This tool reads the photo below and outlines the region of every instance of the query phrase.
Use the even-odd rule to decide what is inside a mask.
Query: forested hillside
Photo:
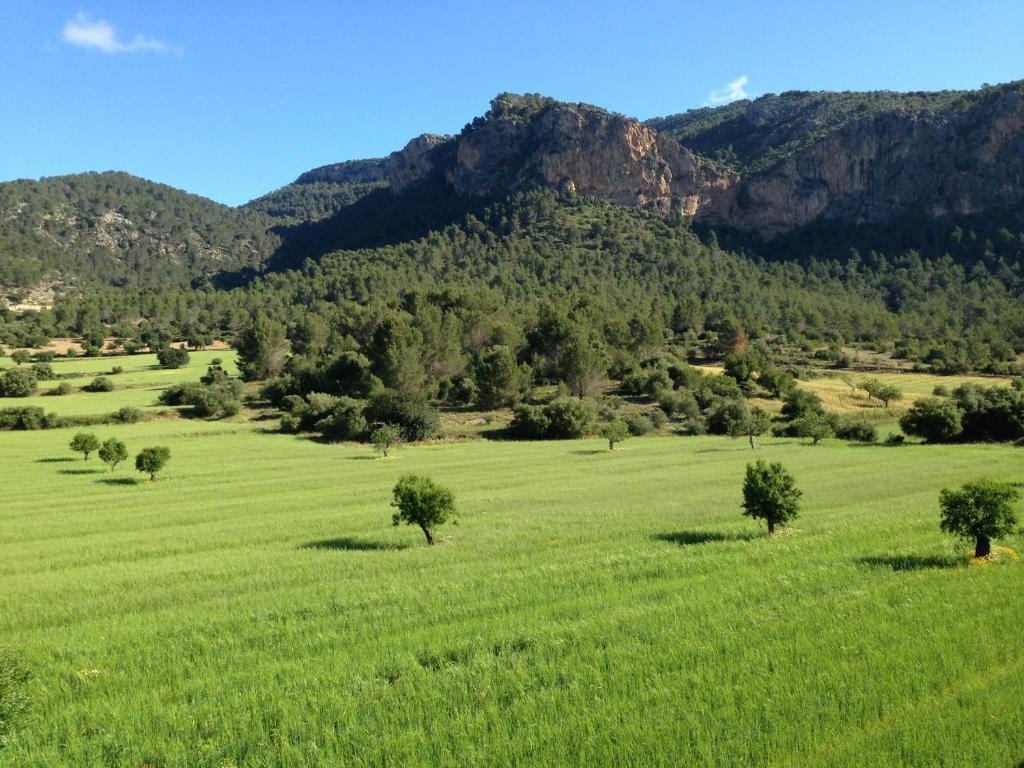
[[[1024,96],[1019,82],[973,92],[842,94],[788,93],[644,123],[601,109],[532,95],[502,94],[456,137],[423,135],[387,158],[333,164],[309,171],[285,187],[236,209],[117,172],[0,184],[0,284],[9,300],[31,285],[49,284],[59,289],[55,308],[39,313],[4,313],[0,336],[11,347],[54,336],[136,339],[233,336],[261,312],[295,330],[303,317],[319,317],[338,346],[364,351],[376,329],[397,312],[427,343],[442,343],[433,323],[445,327],[445,350],[429,354],[450,360],[427,377],[440,392],[480,349],[481,333],[525,362],[538,351],[525,342],[545,311],[569,318],[609,361],[671,347],[693,358],[721,355],[742,338],[784,344],[868,345],[928,364],[936,371],[1006,370],[1024,350],[1024,225],[1013,202],[1024,190],[1014,175],[1024,161]]]
[[[185,285],[201,282],[220,272],[260,267],[279,244],[277,236],[270,232],[270,218],[248,209],[235,209],[174,188],[121,173],[109,172],[0,183],[0,287],[26,286],[45,280],[83,286],[95,282],[126,286]]]

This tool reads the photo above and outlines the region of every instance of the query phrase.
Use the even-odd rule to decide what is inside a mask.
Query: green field
[[[173,459],[155,485],[127,466],[115,472],[73,457],[65,446],[75,430],[0,433],[4,503],[0,509],[0,638],[25,656],[33,671],[31,717],[0,755],[0,766],[217,766],[533,765],[1012,766],[1024,761],[1024,562],[967,567],[968,545],[938,532],[938,489],[984,475],[1023,481],[1021,449],[997,446],[857,446],[829,440],[817,447],[771,438],[756,452],[729,438],[633,438],[611,454],[600,440],[530,443],[477,440],[406,447],[394,459],[376,459],[367,446],[327,445],[266,430],[266,422],[167,420],[95,428],[98,437],[117,436],[134,452],[149,445],[169,445]],[[785,462],[805,492],[803,516],[774,540],[739,512],[744,464],[754,456]],[[428,548],[417,530],[390,526],[390,490],[399,475],[420,471],[453,488],[461,511],[460,525],[441,529],[441,545]],[[135,380],[146,392],[160,375],[139,357]],[[170,378],[198,378],[201,354]],[[76,394],[52,400],[85,406],[98,395]],[[999,543],[1024,550],[1020,537]]]
[[[35,406],[62,416],[93,415],[113,412],[124,405],[152,411],[166,409],[157,399],[161,391],[171,384],[184,380],[198,380],[213,359],[220,358],[229,372],[234,374],[234,353],[221,350],[190,352],[189,364],[179,369],[168,370],[159,367],[155,354],[94,358],[56,359],[50,363],[60,379],[40,382],[38,394],[29,398],[0,398],[0,408]],[[115,391],[104,393],[81,392],[80,388],[99,375],[110,377],[116,387]],[[75,392],[66,396],[53,396],[52,391],[64,381],[75,387]],[[9,358],[0,358],[0,369],[14,366]],[[124,368],[123,374],[111,375],[111,370],[115,365]]]

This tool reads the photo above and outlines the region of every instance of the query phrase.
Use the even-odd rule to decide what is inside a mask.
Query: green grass
[[[2,767],[114,766],[629,765],[806,766],[1015,765],[1024,759],[1024,563],[963,567],[968,546],[938,532],[938,489],[983,475],[1020,482],[1022,450],[997,446],[860,447],[831,441],[817,447],[770,439],[756,453],[728,438],[659,437],[630,440],[610,455],[600,440],[536,443],[477,441],[406,447],[393,459],[377,460],[366,446],[324,446],[302,438],[261,432],[258,424],[171,420],[95,429],[99,437],[120,436],[133,454],[147,445],[168,445],[173,457],[158,483],[128,484],[142,476],[126,468],[110,474],[98,462],[66,461],[71,430],[0,434],[4,503],[0,509],[0,637],[24,654],[34,671],[32,717],[0,756]],[[805,492],[803,514],[790,531],[771,540],[738,510],[744,464],[754,456],[785,462]],[[424,472],[455,491],[462,524],[441,529],[442,544],[429,549],[417,530],[390,526],[389,490],[402,472]]]
[[[124,406],[130,406],[146,410],[162,410],[168,408],[158,402],[159,393],[171,384],[200,378],[214,358],[220,358],[229,373],[235,374],[235,353],[221,350],[190,352],[189,364],[178,369],[165,369],[159,366],[155,354],[93,358],[58,359],[50,363],[58,377],[74,373],[73,377],[40,382],[37,395],[26,398],[0,398],[0,408],[35,406],[62,416],[91,415],[110,413]],[[114,391],[106,393],[81,392],[80,388],[100,375],[109,377],[116,387]],[[57,396],[49,394],[64,382],[68,383],[76,389],[71,395]],[[110,371],[115,366],[124,367],[124,373],[111,375]],[[8,358],[0,358],[7,368],[13,365]]]

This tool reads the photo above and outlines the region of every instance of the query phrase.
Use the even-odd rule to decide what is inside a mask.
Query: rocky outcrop
[[[570,193],[592,196],[617,204],[658,208],[665,211],[677,207],[692,215],[723,187],[722,176],[697,156],[671,140],[661,141],[655,132],[635,120],[590,106],[551,102],[535,112],[525,115],[502,107],[496,100],[490,112],[455,137],[425,135],[411,141],[401,152],[393,153],[390,186],[397,193],[432,176],[442,179],[461,196],[492,197],[538,187],[547,187]]]
[[[343,184],[365,184],[381,182],[387,179],[390,166],[390,158],[371,158],[373,159],[354,160],[322,166],[303,173],[295,180],[294,184],[309,184],[319,182],[327,182]]]
[[[616,204],[680,211],[689,217],[770,237],[821,220],[833,219],[856,224],[883,222],[910,210],[936,216],[977,213],[996,208],[1019,208],[1024,198],[1024,96],[1018,83],[956,101],[957,94],[884,94],[783,94],[728,107],[728,131],[716,127],[713,110],[701,110],[699,117],[713,127],[696,150],[668,131],[672,118],[644,123],[588,105],[562,103],[536,96],[499,95],[485,116],[475,120],[456,136],[421,135],[384,161],[365,161],[383,165],[390,188],[399,193],[428,179],[446,185],[459,196],[494,198],[539,186],[594,197]],[[710,157],[733,151],[729,136],[735,136],[757,160],[740,164]],[[353,163],[318,168],[320,172],[351,175]],[[837,119],[831,98],[857,103]]]
[[[1019,207],[1024,199],[1024,94],[1009,91],[992,102],[961,114],[927,115],[883,113],[852,122],[784,158],[770,168],[739,178],[726,211],[705,212],[705,217],[768,237],[825,218],[859,224],[881,223],[909,210],[934,216],[979,214],[992,210]]]

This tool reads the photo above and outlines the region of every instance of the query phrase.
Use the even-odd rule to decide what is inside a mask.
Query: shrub
[[[189,352],[184,348],[177,348],[169,346],[163,346],[157,350],[157,358],[160,365],[165,368],[170,369],[176,369],[185,366],[189,361]]]
[[[83,389],[88,392],[101,393],[114,391],[116,385],[110,379],[103,376],[98,376],[88,383]]]
[[[547,436],[553,439],[572,439],[582,437],[585,433],[592,419],[592,408],[589,402],[577,397],[565,396],[554,399],[543,408],[548,421]]]
[[[694,396],[689,392],[682,390],[664,390],[658,394],[658,406],[667,417],[692,419],[700,416],[700,408]]]
[[[440,433],[440,418],[438,412],[422,396],[392,391],[386,391],[371,397],[366,408],[366,418],[370,423],[393,424],[401,429],[405,440],[410,442],[429,439]]]
[[[365,417],[363,404],[359,401],[348,397],[336,398],[328,411],[313,425],[314,429],[330,440],[356,440],[362,438],[367,430],[367,422]]]
[[[75,388],[68,382],[65,381],[60,383],[57,387],[50,391],[53,396],[65,396],[71,394]]]
[[[861,419],[844,419],[839,422],[835,432],[836,436],[842,439],[862,443],[873,443],[877,441],[878,437],[877,428],[872,424]]]
[[[56,414],[46,414],[42,408],[36,407],[20,407],[0,409],[0,430],[12,431],[17,430],[33,430],[53,428],[59,426],[61,421]]]
[[[112,414],[111,421],[118,423],[129,424],[136,423],[144,419],[145,415],[141,409],[129,406],[124,406]]]
[[[418,526],[422,530],[429,545],[434,545],[433,528],[455,518],[456,512],[453,494],[450,490],[435,483],[430,478],[413,475],[404,475],[394,487],[392,505],[395,509],[392,518],[393,525],[397,526],[402,523]]]
[[[793,420],[811,414],[825,414],[821,399],[814,393],[800,389],[794,389],[785,396],[781,414],[784,419]]]
[[[510,425],[511,432],[525,439],[546,439],[550,423],[542,406],[519,404],[513,408],[513,419]]]
[[[30,369],[15,368],[3,372],[0,376],[0,397],[29,397],[37,390],[37,378],[35,372]]]
[[[31,370],[35,374],[37,381],[46,381],[55,379],[56,375],[52,366],[47,362],[39,362],[32,365]]]
[[[941,521],[940,528],[945,532],[975,540],[975,558],[988,556],[991,551],[991,539],[1001,537],[1012,533],[1017,523],[1013,506],[1020,495],[1013,486],[988,479],[965,484],[959,489],[943,489],[940,494]]]
[[[706,416],[708,433],[721,435],[731,434],[748,418],[750,411],[745,400],[716,400],[709,408]]]
[[[639,413],[629,413],[622,417],[631,436],[642,436],[653,431],[655,427],[650,417]]]
[[[753,464],[747,465],[743,489],[743,514],[754,519],[762,519],[766,522],[769,535],[774,534],[776,525],[783,526],[797,517],[799,510],[799,501],[803,493],[796,487],[794,477],[779,463],[766,463],[760,460]]]
[[[922,438],[927,442],[938,443],[955,441],[960,435],[962,430],[962,413],[956,404],[947,399],[931,398],[923,398],[915,403],[900,420],[900,427],[908,435]]]

